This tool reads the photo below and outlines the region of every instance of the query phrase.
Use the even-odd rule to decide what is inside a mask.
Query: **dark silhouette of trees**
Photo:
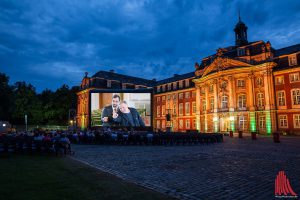
[[[24,116],[27,115],[28,117],[28,125],[68,125],[68,115],[69,109],[76,109],[76,94],[79,90],[79,87],[75,86],[70,89],[68,85],[63,85],[54,92],[48,89],[46,89],[39,94],[36,91],[34,86],[25,82],[17,82],[11,86],[8,84],[9,80],[9,77],[2,73],[0,73],[0,97],[1,101],[0,108],[0,120],[7,120],[14,124],[24,124]]]

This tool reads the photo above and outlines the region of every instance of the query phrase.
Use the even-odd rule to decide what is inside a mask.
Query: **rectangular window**
[[[246,95],[244,94],[242,94],[238,96],[238,108],[246,108]]]
[[[292,101],[293,105],[300,105],[300,89],[296,89],[292,90],[292,96],[293,100]]]
[[[238,48],[237,51],[237,55],[240,56],[244,56],[245,54],[245,49],[243,48]]]
[[[202,103],[202,111],[206,111],[206,100],[203,100]]]
[[[195,114],[196,112],[196,102],[194,102],[196,101],[192,102],[192,113]]]
[[[177,94],[173,94],[173,100],[176,100],[177,98]]]
[[[187,102],[185,104],[185,113],[186,115],[190,115],[190,104],[191,103]]]
[[[284,84],[284,76],[276,76],[275,80],[275,84],[278,85]]]
[[[196,126],[196,119],[193,119],[193,127],[195,130]]]
[[[179,115],[183,115],[183,103],[179,103]]]
[[[257,106],[259,107],[263,107],[264,105],[264,94],[262,93],[258,93],[257,96]]]
[[[278,116],[279,120],[279,127],[282,128],[288,128],[287,117],[286,115],[280,115]]]
[[[162,105],[162,116],[165,116],[165,105]]]
[[[245,87],[245,80],[241,79],[237,80],[237,87]]]
[[[171,89],[172,84],[170,82],[168,85],[168,91],[172,90]]]
[[[285,92],[283,91],[278,91],[277,94],[278,102],[278,106],[285,106]]]
[[[243,131],[247,130],[247,120],[245,116],[240,116],[239,119],[239,130],[243,130]]]
[[[157,117],[160,117],[160,106],[157,106]]]
[[[165,101],[166,99],[166,97],[164,96],[162,96],[162,101]]]
[[[158,97],[157,98],[157,102],[160,102],[160,99],[162,98]]]
[[[179,81],[179,88],[183,88],[183,81]]]
[[[288,56],[289,62],[289,66],[292,66],[297,65],[297,58],[296,54],[292,54],[294,55],[290,55]]]
[[[166,85],[163,85],[162,87],[162,91],[165,92],[166,90]]]
[[[183,99],[183,93],[179,93],[179,99]]]
[[[181,118],[179,121],[179,129],[183,129],[183,120]]]
[[[160,86],[157,86],[157,92],[160,92]]]
[[[212,97],[210,100],[210,109],[213,110],[214,108],[214,99]]]
[[[196,92],[194,91],[192,91],[192,98],[195,98],[196,96]]]
[[[189,79],[185,80],[185,87],[189,87],[190,85]]]
[[[299,81],[299,73],[293,73],[289,75],[290,79],[290,82],[295,82]]]
[[[165,127],[165,120],[162,120],[162,129],[165,129],[166,125]]]
[[[294,128],[300,128],[300,114],[295,114],[294,116],[293,114],[294,124]]]
[[[265,129],[265,116],[259,116],[259,129]]]
[[[167,95],[167,100],[169,101],[171,99],[171,95],[169,95],[171,94]]]
[[[158,129],[160,128],[160,120],[157,120],[156,123],[157,130]]]
[[[176,90],[177,88],[177,82],[174,82],[173,85],[173,89]]]
[[[185,98],[188,99],[190,98],[190,92],[186,92],[185,94]]]
[[[224,109],[228,108],[228,96],[222,96],[222,103],[221,101],[222,105],[223,110]]]
[[[190,119],[186,119],[186,129],[190,129]]]
[[[212,83],[209,87],[209,92],[212,93],[214,92],[214,87]]]
[[[175,104],[173,104],[173,114],[176,115],[177,111],[176,112],[177,108],[177,105]]]

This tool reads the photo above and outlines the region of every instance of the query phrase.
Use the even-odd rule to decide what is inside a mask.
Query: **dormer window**
[[[289,62],[289,66],[292,66],[297,65],[297,58],[296,54],[292,54],[294,55],[289,55],[288,58]]]
[[[237,51],[237,55],[240,56],[244,56],[245,54],[245,49],[243,48],[238,48]]]

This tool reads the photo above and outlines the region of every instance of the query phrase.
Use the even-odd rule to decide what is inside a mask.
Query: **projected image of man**
[[[140,115],[136,109],[134,108],[128,107],[128,105],[126,101],[122,101],[120,104],[120,108],[121,114],[115,115],[114,120],[118,122],[121,126],[138,127],[144,127],[145,125]]]
[[[119,125],[119,122],[113,119],[116,118],[121,114],[119,107],[120,101],[121,100],[119,95],[116,94],[112,96],[112,104],[108,106],[104,107],[104,108],[101,115],[101,119],[103,123],[101,124],[104,126],[115,126]]]

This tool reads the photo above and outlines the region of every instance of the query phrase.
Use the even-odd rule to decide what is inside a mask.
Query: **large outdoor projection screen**
[[[96,92],[91,92],[91,105],[90,109],[91,117],[91,127],[100,127],[104,125],[103,121],[101,120],[102,116],[103,110],[108,108],[108,109],[112,107],[112,98],[115,94],[120,96],[120,102],[125,100],[129,108],[131,108],[135,109],[138,113],[138,114],[144,123],[145,127],[150,127],[151,125],[151,93],[147,92],[143,93],[125,92],[102,92],[94,91]],[[117,111],[120,111],[119,107]],[[120,115],[124,114],[120,112]],[[120,123],[119,126],[123,126]]]

